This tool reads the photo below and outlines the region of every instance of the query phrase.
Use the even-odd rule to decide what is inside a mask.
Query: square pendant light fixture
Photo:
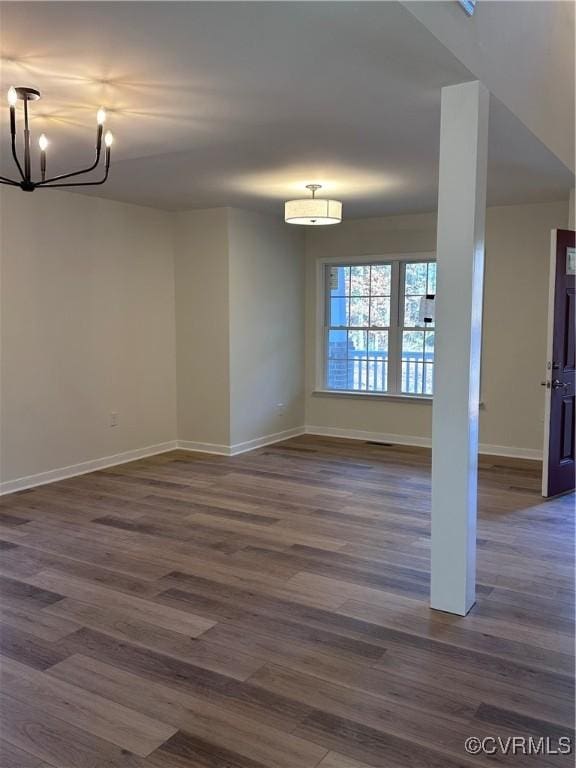
[[[322,186],[318,184],[310,184],[305,187],[310,190],[313,195],[309,198],[292,200],[285,202],[285,222],[292,224],[317,226],[322,225],[328,225],[340,223],[342,219],[342,204],[340,201],[327,199],[317,199],[315,196],[317,190]]]

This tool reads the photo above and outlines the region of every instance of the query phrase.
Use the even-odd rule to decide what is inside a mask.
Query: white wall
[[[178,435],[181,440],[228,446],[230,440],[230,375],[229,334],[230,314],[228,290],[229,278],[228,208],[212,209],[177,213],[175,249],[177,367],[178,413]]]
[[[280,218],[231,208],[229,214],[230,266],[229,294],[230,298],[231,418],[231,443],[236,444],[301,426],[304,422],[304,274],[303,231],[298,227],[286,225]]]
[[[24,194],[19,190],[1,189],[1,402],[0,479],[3,483],[173,441],[179,440],[226,447],[304,425],[303,383],[304,313],[303,232],[269,216],[224,208],[175,214],[64,192],[48,191]],[[110,427],[110,413],[118,413],[118,426]]]
[[[270,216],[236,209],[220,208],[179,213],[177,217],[176,268],[178,439],[219,449],[262,438],[303,425],[304,335],[304,300],[303,233]]]
[[[305,305],[303,309],[302,229],[288,227],[273,217],[239,210],[219,209],[174,214],[54,190],[24,194],[19,190],[1,189],[0,480],[6,481],[175,440],[230,446],[308,424],[324,430],[351,430],[424,439],[431,435],[431,405],[427,403],[369,400],[339,395],[314,395],[316,258],[435,250],[435,215],[429,214],[348,221],[336,227],[306,232]],[[487,220],[481,443],[531,451],[540,450],[542,438],[542,379],[545,350],[546,293],[550,228],[567,226],[567,203],[489,208]],[[306,320],[305,341],[306,383],[303,412],[303,314]],[[110,412],[119,413],[118,427],[109,427]]]
[[[489,208],[487,212],[484,324],[482,363],[482,396],[484,403],[480,418],[480,439],[484,445],[501,446],[510,450],[539,451],[542,446],[543,424],[543,395],[540,383],[544,372],[547,305],[547,284],[550,228],[567,226],[568,206],[565,202],[545,204]],[[414,215],[347,221],[337,227],[309,230],[306,239],[307,269],[306,323],[306,424],[328,430],[357,430],[427,439],[431,436],[431,404],[426,402],[406,402],[350,396],[314,394],[316,343],[316,264],[318,258],[354,255],[377,255],[436,250],[435,214]]]
[[[1,300],[1,414],[0,473],[2,482],[169,441],[176,438],[175,401],[175,336],[172,214],[121,203],[53,190],[28,193],[3,187],[0,196]],[[110,412],[118,412],[119,426],[109,427]]]

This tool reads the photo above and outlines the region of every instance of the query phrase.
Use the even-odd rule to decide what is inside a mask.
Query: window
[[[430,260],[395,261],[363,264],[339,264],[325,265],[325,279],[324,387],[330,390],[431,396],[433,392],[434,348],[434,323],[420,318],[421,299],[436,295],[436,263]]]
[[[434,323],[420,320],[420,301],[427,296],[434,296],[436,291],[436,264],[432,262],[406,262],[401,265],[402,306],[400,314],[401,322],[401,393],[431,395],[433,391],[434,347]]]

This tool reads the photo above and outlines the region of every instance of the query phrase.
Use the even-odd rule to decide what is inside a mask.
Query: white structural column
[[[433,406],[432,475],[431,608],[465,616],[475,602],[478,424],[485,225],[489,92],[479,81],[442,88],[437,248],[437,280],[434,402]]]

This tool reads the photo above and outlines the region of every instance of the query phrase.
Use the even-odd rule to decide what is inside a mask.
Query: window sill
[[[312,396],[319,396],[370,399],[380,399],[393,401],[412,402],[432,404],[433,400],[433,396],[423,395],[416,395],[392,393],[366,392],[356,391],[317,389],[312,392]]]
[[[390,401],[424,403],[433,404],[433,396],[421,395],[415,395],[392,393],[365,392],[341,390],[316,389],[312,391],[312,396],[317,397],[321,397],[325,396],[339,398],[381,399]],[[485,405],[482,398],[479,403],[479,408],[483,409]]]

